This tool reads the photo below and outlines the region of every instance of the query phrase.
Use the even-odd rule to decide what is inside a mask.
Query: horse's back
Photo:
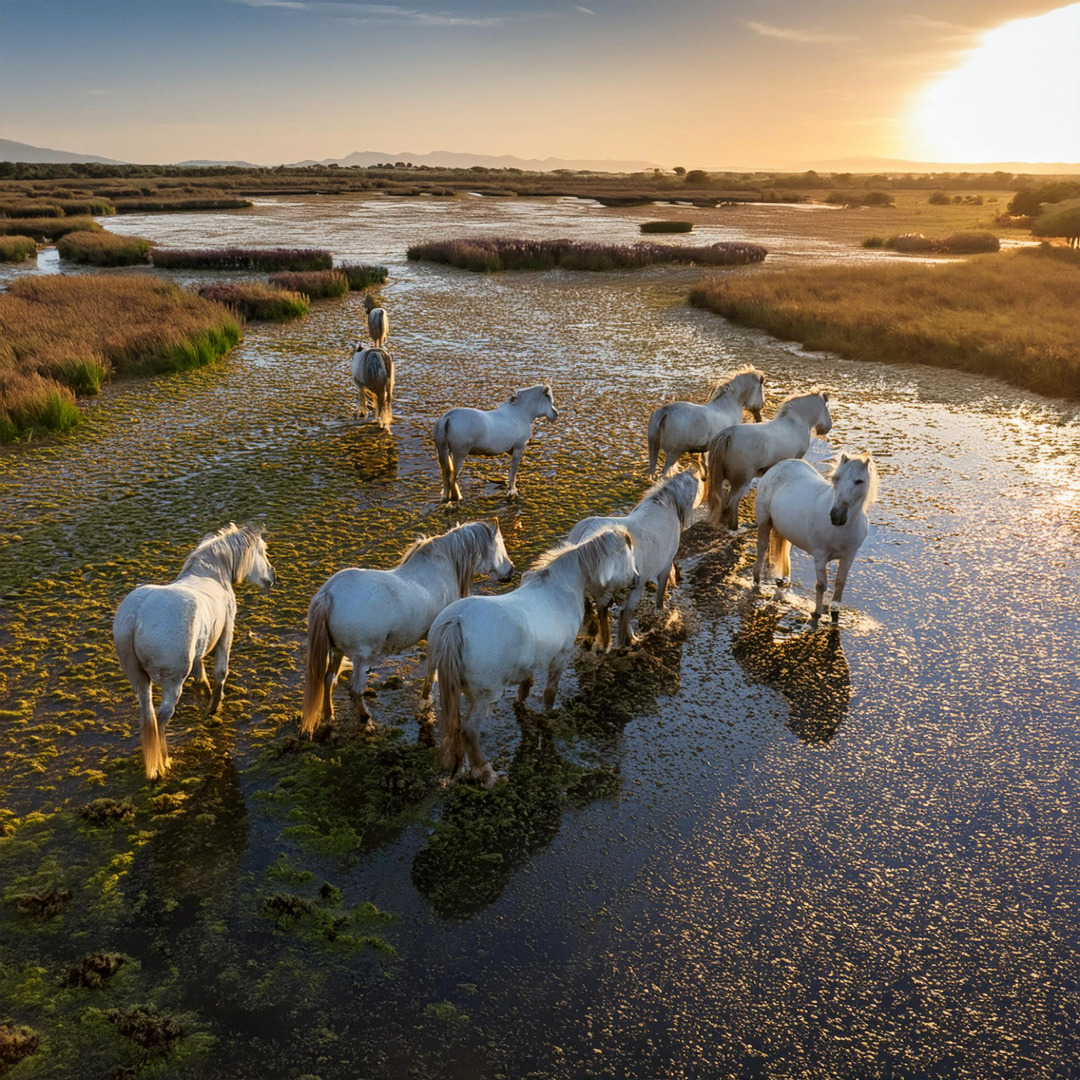
[[[388,651],[414,644],[425,634],[438,607],[438,600],[430,592],[397,571],[362,568],[346,568],[335,573],[319,590],[319,594],[329,596],[331,603],[328,619],[331,638],[342,649],[366,647],[375,650],[384,648]]]
[[[616,517],[585,517],[574,525],[567,537],[567,543],[578,544],[590,538],[611,525],[623,524],[625,519]]]
[[[225,611],[217,612],[209,596],[203,591],[175,582],[168,585],[143,585],[130,592],[119,605],[114,621],[114,637],[118,650],[131,650],[142,665],[148,669],[187,669],[201,648],[205,653],[213,644],[214,630],[224,622]]]

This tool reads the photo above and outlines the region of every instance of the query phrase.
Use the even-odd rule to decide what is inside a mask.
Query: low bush
[[[693,223],[688,221],[662,220],[643,222],[639,227],[641,232],[646,234],[665,233],[690,233],[693,228]]]
[[[205,285],[197,289],[198,294],[204,298],[226,306],[247,320],[271,321],[282,322],[305,315],[309,310],[309,303],[306,297],[297,292],[291,292],[260,282],[231,284],[225,283]]]
[[[148,263],[152,242],[146,239],[132,236],[122,236],[108,232],[92,232],[76,231],[60,238],[57,243],[57,249],[61,258],[80,263],[112,267]]]
[[[229,310],[155,276],[103,275],[38,275],[10,282],[7,292],[0,295],[0,442],[44,431],[64,431],[78,423],[75,393],[95,393],[103,381],[115,375],[150,374],[199,366],[227,352],[240,340],[241,326]]]
[[[350,290],[363,290],[386,281],[388,274],[387,268],[379,265],[356,263],[343,263],[338,269],[345,274],[348,281]]]
[[[903,234],[891,237],[884,242],[884,246],[903,253],[940,254],[963,254],[992,253],[1000,250],[1000,241],[994,234],[983,232],[954,233],[946,237],[927,237],[922,234]]]
[[[37,245],[33,239],[27,236],[11,235],[4,236],[0,234],[0,262],[22,262],[36,255]]]
[[[336,270],[321,270],[323,271],[285,272],[272,274],[269,279],[270,284],[287,291],[302,294],[311,299],[341,298],[351,290],[348,279],[344,273]]]
[[[327,270],[332,269],[332,259],[329,251],[318,249],[256,248],[234,248],[213,249],[155,249],[152,257],[155,266],[166,269],[229,270],[265,272]]]
[[[692,263],[702,265],[737,265],[763,261],[767,250],[755,244],[722,242],[704,246],[676,246],[642,242],[634,245],[609,245],[562,240],[540,241],[503,238],[471,238],[425,243],[408,248],[408,259],[444,263],[479,272],[507,270],[547,270],[557,267],[574,270],[601,271],[636,268],[662,263]]]
[[[863,240],[862,247],[866,249],[878,249],[886,247],[887,242],[885,238],[880,236],[873,236]]]
[[[102,227],[90,217],[63,217],[11,218],[0,218],[0,235],[20,235],[32,237],[39,242],[55,241],[63,236],[76,231],[86,231],[90,232],[101,231]]]

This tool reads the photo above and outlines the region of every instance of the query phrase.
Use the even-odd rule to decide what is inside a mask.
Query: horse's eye
[[[864,480],[860,478],[855,480],[855,485],[860,485],[864,484]]]

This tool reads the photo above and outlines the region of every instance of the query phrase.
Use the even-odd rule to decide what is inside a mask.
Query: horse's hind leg
[[[533,685],[533,677],[529,676],[519,684],[517,701],[523,703],[528,697]]]
[[[517,446],[512,449],[508,479],[508,496],[515,496],[519,494],[516,485],[516,476],[525,448],[525,444],[523,443]]]
[[[371,716],[363,696],[367,685],[369,670],[369,664],[353,659],[353,670],[350,678],[349,691],[355,719],[364,722],[366,726],[371,726]]]
[[[839,560],[830,607],[831,619],[834,623],[839,622],[839,611],[847,576],[855,556],[855,551],[850,554],[846,554]]]
[[[759,513],[759,517],[757,525],[757,542],[756,559],[753,570],[753,581],[755,585],[761,584],[763,571],[766,561],[766,555],[769,549],[772,529],[770,519],[767,515]]]
[[[478,736],[478,726],[490,717],[493,705],[491,702],[472,704],[463,723],[462,734],[464,741],[472,778],[480,780],[487,789],[493,787],[498,778],[495,772],[484,756]]]
[[[739,507],[742,500],[746,495],[753,480],[747,480],[737,488],[733,485],[728,497],[727,508],[727,529],[732,532],[737,532],[739,523]]]
[[[546,712],[552,712],[557,694],[560,679],[568,663],[569,657],[568,652],[559,655],[552,661],[548,668],[547,680],[543,696],[543,706]]]

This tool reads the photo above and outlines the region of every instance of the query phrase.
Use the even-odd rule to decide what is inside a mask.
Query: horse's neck
[[[459,576],[452,560],[448,557],[435,553],[415,556],[397,569],[399,573],[441,598],[448,598],[447,603],[460,595]]]
[[[228,592],[232,592],[234,583],[229,572],[225,567],[218,565],[201,564],[182,572],[175,580],[179,582],[189,582],[193,580],[210,582]]]
[[[530,587],[541,588],[569,596],[583,597],[586,582],[584,569],[579,559],[570,553],[553,561],[546,569],[546,573],[541,571],[527,583]]]

